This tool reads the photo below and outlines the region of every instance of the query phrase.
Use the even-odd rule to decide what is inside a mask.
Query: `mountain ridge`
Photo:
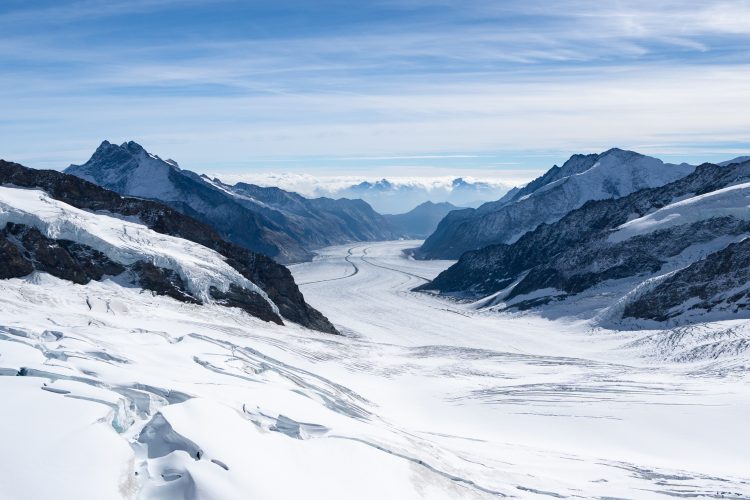
[[[434,231],[438,224],[449,212],[460,208],[448,202],[438,202],[426,201],[406,213],[398,214],[385,214],[384,216],[393,227],[398,231],[402,237],[407,238],[421,239],[426,237]]]
[[[175,161],[168,162],[146,151],[140,144],[130,141],[118,146],[104,140],[85,164],[69,166],[64,172],[83,178],[124,195],[158,200],[212,227],[230,241],[253,251],[259,252],[285,263],[311,260],[314,249],[330,245],[369,240],[388,239],[395,237],[386,221],[366,203],[347,200],[308,199],[294,193],[283,192],[277,188],[267,188],[241,183],[231,186],[187,170],[180,169]],[[257,199],[261,194],[266,199],[265,203],[245,194],[254,190]],[[270,200],[274,198],[284,203],[277,205]]]
[[[641,190],[620,198],[590,201],[553,224],[543,224],[513,243],[493,245],[464,254],[458,262],[420,289],[469,297],[494,297],[484,305],[521,310],[559,302],[565,304],[567,299],[591,293],[609,283],[631,283],[627,287],[637,286],[643,280],[676,272],[697,282],[697,269],[714,270],[715,276],[702,276],[704,290],[717,290],[716,282],[742,283],[741,266],[733,270],[717,264],[724,259],[750,264],[750,254],[745,243],[739,244],[750,235],[750,161],[725,165],[703,164],[686,176],[663,186]],[[637,306],[612,305],[620,316],[629,314],[644,319],[662,320],[691,315],[689,307],[698,308],[696,304],[685,306],[679,314],[663,309],[645,307],[648,300],[642,299]],[[736,296],[713,298],[705,291],[701,297],[703,307],[737,311],[745,307],[744,296],[739,289]],[[678,283],[672,280],[672,291],[662,287],[647,296],[655,303],[672,309],[684,306],[675,299],[667,300],[663,296],[677,297],[687,300],[684,291],[677,291]],[[723,258],[721,252],[733,244],[740,245],[729,255]],[[705,260],[718,262],[711,265],[699,263]],[[643,318],[643,311],[647,311],[651,318]]]
[[[466,209],[450,213],[438,226],[435,232],[427,238],[422,246],[414,252],[415,258],[430,259],[458,259],[465,251],[478,249],[492,244],[513,242],[542,223],[552,223],[588,201],[622,196],[644,188],[662,185],[690,173],[695,167],[686,164],[676,165],[664,164],[661,160],[618,148],[613,148],[600,154],[574,155],[560,167],[554,166],[547,172],[524,187],[513,190],[497,201],[486,203],[476,209]]]

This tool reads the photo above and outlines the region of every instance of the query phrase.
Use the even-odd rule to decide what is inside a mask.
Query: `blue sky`
[[[317,175],[471,175],[524,180],[577,152],[598,152],[617,145],[675,161],[717,161],[750,152],[750,1],[478,1],[424,0],[348,2],[340,1],[107,1],[43,2],[4,0],[0,5],[0,157],[37,167],[58,168],[85,161],[101,140],[136,140],[153,152],[199,171],[235,173],[266,171],[302,172]]]

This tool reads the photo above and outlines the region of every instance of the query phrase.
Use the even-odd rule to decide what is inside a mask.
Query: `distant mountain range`
[[[464,253],[458,262],[420,289],[480,300],[477,307],[518,310],[543,307],[547,314],[597,313],[601,321],[649,321],[678,323],[746,316],[750,313],[750,163],[745,157],[721,165],[703,164],[686,175],[660,186],[641,188],[623,196],[589,201],[553,222],[540,221],[537,226],[511,242],[491,245]],[[639,173],[644,168],[659,170],[661,174],[647,178],[653,183],[665,179],[664,172],[673,177],[687,170],[687,166],[668,167],[633,154],[626,154],[632,160],[626,165],[640,164]],[[636,170],[621,168],[611,172],[615,180]],[[644,185],[643,177],[629,181],[628,186]]]
[[[441,222],[435,231],[414,254],[417,258],[434,259],[458,259],[464,252],[499,243],[512,243],[541,224],[555,222],[572,210],[580,207],[588,201],[620,197],[642,189],[662,185],[689,174],[694,167],[686,164],[676,165],[665,164],[660,160],[629,151],[613,149],[600,154],[574,155],[560,167],[554,166],[542,176],[521,188],[515,188],[497,201],[486,203],[475,209],[465,209],[452,212]]]
[[[428,201],[421,204],[407,213],[394,215],[384,215],[385,218],[391,225],[398,234],[405,238],[423,239],[432,233],[436,228],[441,220],[450,212],[459,208],[447,202],[435,203]]]
[[[157,200],[210,226],[230,241],[251,250],[265,254],[283,263],[299,262],[311,259],[314,248],[357,241],[386,240],[398,237],[385,219],[362,200],[317,198],[312,200],[277,188],[266,188],[244,183],[231,185],[182,169],[172,160],[164,160],[148,152],[140,145],[132,141],[117,145],[104,141],[84,165],[71,165],[64,171],[121,194]]]
[[[509,187],[504,184],[485,181],[467,179],[459,177],[450,180],[426,182],[382,179],[374,182],[364,181],[344,188],[326,189],[319,187],[317,192],[331,196],[363,199],[375,208],[378,212],[391,214],[408,212],[417,206],[428,201],[435,203],[447,202],[459,207],[472,207],[477,206],[487,201],[497,199],[508,191]]]

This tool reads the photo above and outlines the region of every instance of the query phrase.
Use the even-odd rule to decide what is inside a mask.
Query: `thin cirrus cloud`
[[[746,49],[750,32],[750,1],[720,1],[695,4],[673,1],[594,2],[581,0],[496,2],[464,1],[378,1],[355,7],[340,1],[267,3],[224,1],[52,2],[29,9],[24,2],[11,0],[0,7],[0,62],[4,69],[0,77],[0,146],[3,157],[56,169],[85,159],[101,139],[140,141],[149,149],[195,170],[237,173],[252,169],[313,170],[321,175],[356,169],[406,168],[406,175],[429,171],[486,171],[498,178],[504,169],[528,169],[530,174],[564,160],[570,153],[599,151],[615,146],[637,149],[669,160],[716,161],[750,150],[750,117],[742,111],[749,107],[750,59]]]

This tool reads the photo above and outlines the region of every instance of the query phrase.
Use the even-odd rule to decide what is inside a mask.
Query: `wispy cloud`
[[[282,2],[273,6],[239,2],[161,2],[73,2],[0,9],[4,37],[0,44],[0,101],[4,116],[0,123],[0,154],[9,158],[37,158],[36,165],[63,167],[104,137],[141,140],[161,155],[172,156],[190,166],[249,168],[280,158],[285,165],[307,164],[322,169],[404,166],[418,168],[429,162],[457,168],[548,167],[529,160],[539,151],[562,159],[571,152],[646,145],[649,153],[669,152],[694,157],[750,146],[749,72],[750,2],[734,0],[690,4],[674,0],[613,2],[579,0],[506,2],[461,1],[384,1],[353,7],[323,0],[314,9],[304,2]]]
[[[174,7],[205,4],[211,2],[216,3],[220,0],[79,0],[75,1],[31,4],[25,2],[21,3],[21,7],[11,8],[0,13],[0,24],[17,26],[21,24],[48,25],[46,24],[58,25],[87,20],[94,20],[131,14],[139,14],[158,11]]]

